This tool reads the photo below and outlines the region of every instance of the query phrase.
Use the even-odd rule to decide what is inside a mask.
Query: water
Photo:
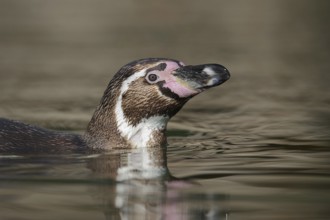
[[[177,2],[129,1],[117,3],[110,1],[36,1],[0,1],[0,116],[8,118],[17,119],[49,128],[82,133],[110,78],[122,65],[134,59],[146,57],[172,57],[192,64],[216,62],[226,66],[232,72],[232,78],[222,86],[206,92],[192,99],[169,124],[169,144],[166,156],[153,158],[158,168],[167,163],[168,170],[160,169],[152,172],[158,174],[151,180],[126,180],[116,181],[120,167],[127,167],[127,157],[139,157],[141,152],[112,152],[106,155],[9,155],[0,157],[0,219],[100,219],[158,219],[231,219],[329,219],[330,189],[330,143],[329,28],[329,1],[290,0],[244,1],[183,1]]]

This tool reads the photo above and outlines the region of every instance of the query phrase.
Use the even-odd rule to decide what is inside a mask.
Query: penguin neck
[[[89,122],[85,136],[88,144],[92,146],[92,148],[106,149],[121,148],[132,148],[155,147],[162,147],[167,144],[166,135],[166,128],[170,117],[165,115],[156,115],[145,118],[140,118],[137,123],[133,123],[130,119],[134,116],[126,115],[123,110],[121,95],[118,94],[117,98],[112,98],[114,94],[109,95],[105,94],[106,98],[102,98],[100,105],[97,108],[90,122]],[[134,113],[138,116],[138,111]],[[134,121],[136,121],[136,115],[134,117]]]

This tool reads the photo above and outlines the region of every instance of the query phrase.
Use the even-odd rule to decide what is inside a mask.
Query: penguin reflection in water
[[[229,79],[230,75],[228,70],[220,64],[185,65],[181,62],[173,59],[149,58],[135,61],[123,66],[115,75],[108,85],[101,100],[94,113],[85,133],[81,135],[52,131],[23,123],[6,119],[0,119],[0,154],[32,154],[90,153],[123,151],[123,154],[104,155],[90,160],[88,167],[98,176],[107,177],[120,182],[115,186],[107,189],[115,192],[106,195],[114,195],[115,198],[107,198],[119,211],[121,216],[129,213],[126,207],[133,207],[126,203],[132,189],[136,192],[136,188],[131,186],[139,186],[143,189],[150,189],[151,179],[163,179],[159,183],[163,189],[164,179],[174,179],[168,172],[166,161],[166,129],[169,119],[175,115],[190,98],[212,87],[217,86]],[[167,209],[172,208],[161,199],[159,211],[166,215]],[[134,180],[139,180],[139,185],[130,183]],[[165,191],[160,189],[151,187],[160,193]],[[122,181],[129,181],[130,185],[122,184]],[[149,201],[142,201],[145,205]],[[167,198],[168,195],[161,194]],[[184,185],[184,181],[179,182]]]

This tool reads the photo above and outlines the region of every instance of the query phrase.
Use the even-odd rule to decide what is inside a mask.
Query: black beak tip
[[[229,70],[225,67],[221,65],[217,64],[213,67],[213,70],[219,74],[220,78],[224,81],[228,80],[230,78],[230,74]]]
[[[206,66],[210,68],[211,68],[215,75],[213,76],[215,80],[213,80],[218,82],[216,83],[215,84],[215,85],[219,85],[223,83],[229,79],[230,77],[230,73],[227,68],[219,64],[210,64]]]

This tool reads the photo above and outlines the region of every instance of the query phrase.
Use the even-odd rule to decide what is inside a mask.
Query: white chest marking
[[[128,90],[130,84],[137,79],[146,75],[145,70],[141,70],[126,79],[123,83],[121,87],[119,96],[116,103],[115,109],[116,117],[116,121],[118,129],[122,136],[128,140],[131,144],[138,148],[147,146],[147,144],[150,140],[152,133],[157,130],[164,130],[170,117],[164,115],[158,116],[153,116],[149,118],[142,119],[140,123],[135,126],[131,125],[127,120],[122,108],[122,97],[124,93]]]

